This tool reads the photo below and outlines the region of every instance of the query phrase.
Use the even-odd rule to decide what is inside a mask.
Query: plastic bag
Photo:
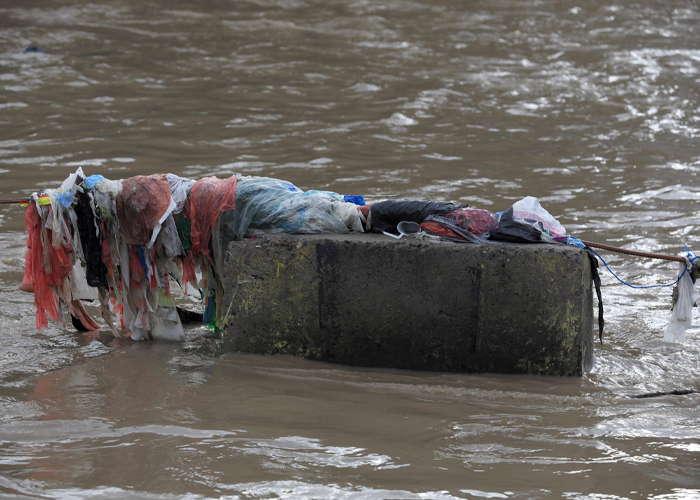
[[[461,236],[451,229],[438,222],[427,221],[420,224],[420,228],[424,230],[430,234],[436,235],[441,237],[450,238],[455,240],[462,239]]]
[[[159,290],[158,305],[154,312],[148,312],[148,321],[150,328],[148,333],[152,339],[157,340],[179,341],[181,342],[187,340],[187,338],[183,328],[175,305],[172,299],[166,294],[164,290]]]
[[[429,215],[437,215],[442,216],[461,208],[465,208],[467,205],[457,205],[447,202],[404,200],[389,200],[375,203],[370,206],[370,223],[374,230],[378,232],[389,231],[396,231],[396,227],[398,223],[403,221],[423,223]]]
[[[165,221],[157,240],[162,245],[163,253],[166,257],[171,258],[180,257],[186,255],[175,223],[172,214],[170,214]]]
[[[344,202],[343,196],[331,192],[319,191],[302,191],[289,182],[265,177],[244,177],[239,180],[236,191],[237,205],[236,209],[222,214],[219,228],[222,241],[239,240],[244,238],[246,231],[250,228],[259,229],[273,233],[301,234],[306,233],[345,233],[349,231],[348,225],[361,231],[357,206]]]
[[[480,235],[499,228],[498,220],[494,214],[487,210],[470,208],[460,208],[446,215],[445,217],[454,220],[456,224],[475,235]]]
[[[73,202],[75,193],[84,191],[79,185],[83,180],[85,176],[81,167],[79,167],[75,173],[69,175],[69,177],[65,179],[60,187],[57,191],[58,192],[56,199],[59,204],[65,208],[69,208]]]
[[[196,255],[201,253],[210,259],[209,244],[213,228],[222,212],[236,208],[236,190],[237,180],[235,176],[225,179],[220,179],[214,176],[201,179],[194,183],[190,190],[190,199],[186,205],[184,215],[191,223],[190,235],[192,252]]]
[[[88,194],[84,192],[79,192],[76,196],[75,212],[77,216],[77,222],[82,250],[83,257],[86,265],[85,274],[87,281],[87,285],[94,287],[100,286],[107,287],[107,271],[106,267],[102,261],[102,236],[99,231],[95,217],[94,206]]]
[[[106,179],[105,178],[105,177],[101,175],[97,174],[88,177],[84,180],[85,186],[86,188],[91,189],[95,187],[98,183]]]
[[[122,192],[123,188],[122,181],[113,181],[106,179],[102,179],[95,185],[95,189],[104,194],[109,194],[114,200]]]
[[[267,209],[257,212],[257,217],[251,221],[250,227],[274,233],[297,233],[301,234],[320,233],[347,233],[350,229],[345,221],[350,204],[345,203],[340,195],[331,192],[311,190],[304,192],[293,192],[283,193],[278,203],[274,203],[274,198],[266,197]],[[355,214],[358,208],[354,206],[353,209]],[[267,194],[274,196],[274,192]],[[352,225],[352,216],[349,221]]]
[[[512,206],[513,212],[513,221],[531,225],[540,231],[552,237],[561,237],[566,236],[566,230],[562,225],[541,206],[537,198],[529,196],[517,202]]]
[[[432,215],[427,217],[424,223],[420,224],[420,227],[428,231],[429,234],[440,236],[440,240],[457,242],[488,243],[487,235],[476,235],[459,225],[452,219],[437,215]]]
[[[185,333],[180,320],[176,307],[165,307],[159,306],[154,313],[149,313],[149,319],[151,327],[150,333],[154,340],[162,340],[183,342],[187,340]]]
[[[91,301],[98,299],[98,289],[92,286],[89,286],[87,282],[85,270],[80,261],[76,261],[69,276],[70,277],[71,291],[71,296],[73,300],[87,300]]]
[[[338,202],[338,214],[345,224],[347,228],[357,232],[364,232],[364,227],[360,217],[360,213],[358,209],[358,205],[352,202]]]
[[[344,195],[343,197],[344,201],[348,203],[352,203],[359,206],[365,206],[364,196],[360,195]]]
[[[683,342],[685,339],[685,330],[692,326],[692,310],[693,306],[700,295],[693,283],[689,272],[683,272],[685,269],[685,264],[680,262],[680,269],[679,273],[683,273],[677,285],[677,299],[674,305],[671,319],[664,333],[664,341],[671,342]]]
[[[59,301],[54,287],[63,285],[65,278],[72,272],[73,266],[64,247],[55,250],[51,244],[51,231],[44,228],[37,204],[30,204],[27,209],[25,220],[25,228],[28,233],[25,274],[22,286],[32,285],[34,289],[34,301],[36,309],[36,327],[40,330],[48,326],[47,313],[55,321],[59,321]],[[45,229],[47,231],[46,237],[42,239],[42,233]],[[32,198],[37,198],[35,193]]]
[[[70,206],[69,202],[67,207],[59,202],[60,197],[66,199],[59,190],[48,189],[44,192],[49,198],[51,210],[46,217],[45,224],[47,228],[52,230],[52,246],[57,249],[62,246],[71,247],[71,235],[66,223],[64,215]],[[70,197],[70,201],[74,199],[72,192],[69,191]]]
[[[146,245],[151,242],[152,232],[157,228],[159,233],[160,224],[175,207],[171,205],[170,183],[165,175],[159,174],[148,176],[136,176],[122,181],[122,190],[116,198],[120,232],[123,241],[130,245]]]
[[[521,222],[513,218],[513,208],[511,207],[501,214],[498,228],[489,232],[489,239],[492,240],[519,243],[526,243],[553,242],[553,239],[532,224]]]
[[[193,179],[183,178],[173,174],[167,174],[171,189],[171,196],[176,206],[172,213],[176,215],[182,211],[191,189],[195,182]]]

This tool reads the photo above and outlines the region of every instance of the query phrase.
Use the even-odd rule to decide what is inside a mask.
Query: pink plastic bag
[[[137,176],[127,179],[122,182],[123,189],[116,198],[121,237],[127,244],[143,246],[149,243],[151,236],[151,231],[158,225],[161,218],[169,208],[171,199],[170,183],[165,175],[161,174],[147,176]]]

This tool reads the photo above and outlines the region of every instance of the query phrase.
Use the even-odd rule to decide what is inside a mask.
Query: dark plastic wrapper
[[[431,215],[437,215],[442,216],[460,208],[464,208],[468,205],[457,205],[447,202],[427,201],[405,200],[388,200],[372,204],[370,208],[372,228],[377,232],[388,231],[396,231],[397,224],[403,221],[422,223]]]
[[[499,241],[518,243],[536,243],[541,242],[552,243],[556,242],[552,238],[532,225],[516,221],[513,217],[513,208],[511,207],[502,214],[499,223],[499,228],[494,230],[489,233],[489,239]]]

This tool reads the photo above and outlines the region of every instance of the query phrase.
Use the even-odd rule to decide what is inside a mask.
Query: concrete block
[[[411,239],[396,240],[379,234],[321,235],[272,235],[229,243],[222,278],[225,292],[224,305],[232,305],[225,329],[225,345],[228,350],[255,353],[296,355],[311,359],[359,366],[454,372],[488,372],[580,376],[591,367],[593,359],[593,305],[590,261],[583,250],[559,245],[484,245],[427,242]]]

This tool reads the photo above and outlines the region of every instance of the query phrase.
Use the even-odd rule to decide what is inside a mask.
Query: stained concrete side
[[[222,279],[225,292],[224,304],[232,304],[224,340],[229,351],[288,354],[352,365],[438,371],[521,373],[579,376],[590,368],[593,360],[593,306],[590,263],[584,251],[570,247],[550,245],[480,245],[397,240],[378,234],[269,236],[229,243]]]

